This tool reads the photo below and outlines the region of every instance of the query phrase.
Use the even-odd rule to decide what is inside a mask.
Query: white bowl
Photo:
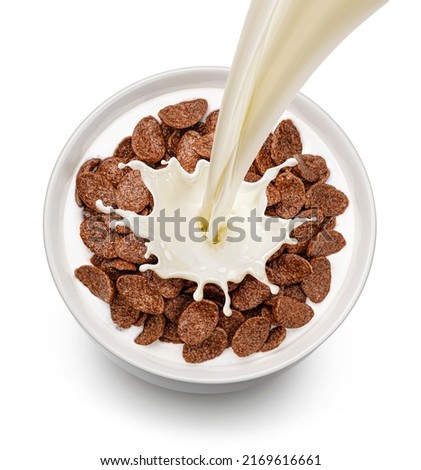
[[[129,135],[139,119],[148,114],[155,114],[164,106],[181,100],[202,96],[208,99],[211,110],[219,106],[229,69],[214,67],[202,67],[171,71],[142,80],[117,93],[96,109],[77,129],[66,144],[54,168],[47,191],[44,213],[44,235],[46,251],[52,275],[63,299],[78,322],[106,353],[121,366],[137,376],[152,383],[175,390],[199,393],[221,393],[246,388],[297,363],[311,353],[331,335],[345,319],[361,293],[369,272],[374,251],[376,223],[374,202],[369,181],[362,163],[355,149],[338,125],[321,109],[300,93],[283,117],[292,117],[302,136],[304,152],[323,155],[327,159],[332,175],[329,181],[349,195],[350,205],[345,214],[338,218],[338,228],[347,240],[347,248],[330,257],[332,265],[332,285],[330,294],[324,302],[314,306],[315,318],[306,326],[297,330],[289,330],[286,341],[277,349],[269,353],[258,353],[242,360],[228,350],[215,360],[195,365],[185,364],[181,356],[181,345],[159,343],[144,348],[134,344],[133,339],[138,333],[138,329],[133,327],[124,332],[117,329],[110,319],[109,306],[93,296],[74,278],[73,269],[89,261],[90,253],[78,237],[81,212],[74,202],[74,181],[77,170],[83,160],[96,155],[104,157],[111,155],[116,145],[124,136]]]

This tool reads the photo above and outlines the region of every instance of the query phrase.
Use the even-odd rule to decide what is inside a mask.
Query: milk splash
[[[269,169],[259,181],[254,183],[243,182],[235,200],[226,231],[222,232],[220,242],[216,244],[209,239],[207,232],[203,230],[207,222],[200,216],[203,197],[209,173],[209,163],[204,160],[199,161],[194,172],[190,174],[185,171],[176,159],[172,158],[164,168],[155,170],[140,161],[131,161],[126,165],[120,164],[121,169],[125,166],[140,171],[144,182],[154,197],[154,209],[148,216],[140,216],[134,212],[104,206],[100,200],[96,204],[101,211],[108,213],[114,212],[125,219],[116,223],[129,226],[136,236],[148,239],[146,256],[155,255],[158,259],[158,264],[145,264],[140,266],[140,271],[153,270],[162,278],[181,278],[197,282],[197,287],[193,297],[197,301],[202,300],[204,286],[209,283],[217,284],[225,293],[224,315],[231,315],[228,282],[240,283],[246,274],[250,274],[263,283],[269,286],[273,294],[278,293],[279,287],[269,282],[265,270],[266,261],[285,243],[294,244],[295,240],[291,239],[289,235],[294,226],[298,226],[303,220],[298,218],[294,221],[278,218],[271,218],[264,215],[267,204],[266,189],[282,168],[296,165],[297,161],[293,157],[277,167]],[[196,222],[192,238],[191,221]],[[243,235],[239,241],[239,228],[243,229]],[[249,221],[253,216],[253,223],[244,223]],[[164,210],[167,223],[163,224],[164,220]],[[183,223],[175,224],[175,220]]]
[[[150,222],[156,235],[158,218],[163,208],[170,216],[185,217],[187,221],[203,216],[209,222],[197,227],[198,232],[208,231],[203,242],[193,242],[184,232],[185,242],[175,235],[176,226],[169,224],[172,229],[167,242],[163,236],[153,237],[147,245],[148,253],[158,256],[158,264],[141,265],[141,271],[151,269],[163,278],[181,277],[198,283],[193,299],[202,300],[204,284],[213,283],[221,287],[225,294],[224,314],[230,315],[230,304],[227,281],[240,282],[246,274],[250,274],[270,287],[272,293],[277,293],[279,287],[269,284],[265,270],[266,261],[284,243],[294,243],[290,237],[291,221],[273,218],[270,224],[264,214],[266,206],[265,190],[270,181],[276,177],[282,166],[271,169],[256,183],[243,182],[246,173],[267,135],[272,131],[283,112],[307,79],[324,59],[350,32],[388,0],[252,0],[226,88],[216,131],[211,163],[200,160],[193,175],[186,173],[175,159],[170,160],[166,168],[155,170],[138,161],[129,162],[128,166],[140,170],[144,181],[154,197],[155,205],[152,214],[143,217],[131,212],[117,209],[116,213],[124,217],[136,236],[150,238]],[[254,209],[258,220],[256,227],[262,240],[257,243],[246,225],[245,239],[241,243],[229,242],[232,230],[227,226],[222,234],[213,222],[221,217],[226,221],[237,216],[247,219]],[[98,200],[97,207],[105,212],[114,212],[113,208],[106,208]],[[282,241],[276,238],[282,231],[284,236]]]

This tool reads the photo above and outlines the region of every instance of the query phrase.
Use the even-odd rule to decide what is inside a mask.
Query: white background
[[[46,263],[42,237],[42,207],[48,179],[61,148],[80,121],[107,97],[136,80],[164,70],[195,65],[229,65],[249,2],[242,0],[67,1],[61,2],[38,0],[3,3],[0,11],[1,75],[0,99],[1,133],[2,269],[1,383],[1,469],[98,469],[100,456],[173,455],[241,456],[246,453],[320,454],[323,469],[420,469],[419,451],[421,311],[418,296],[420,288],[420,151],[419,147],[421,95],[420,88],[421,3],[416,0],[392,1],[356,31],[327,59],[302,90],[335,118],[353,142],[364,161],[374,189],[378,213],[378,242],[374,264],[367,286],[349,318],[333,336],[303,363],[263,387],[225,396],[195,396],[166,391],[139,381],[110,362],[77,325],[56,291]]]

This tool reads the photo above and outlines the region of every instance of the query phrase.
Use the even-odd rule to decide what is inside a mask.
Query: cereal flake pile
[[[200,159],[210,160],[218,110],[208,113],[208,102],[204,99],[195,99],[166,107],[158,113],[159,120],[152,116],[144,117],[136,126],[132,135],[121,140],[111,157],[91,159],[82,164],[76,178],[76,202],[81,207],[83,218],[80,227],[80,238],[93,254],[89,264],[76,268],[75,275],[93,294],[109,304],[113,322],[120,328],[141,327],[135,343],[146,346],[158,341],[183,345],[183,357],[187,363],[198,363],[213,359],[231,347],[235,354],[242,357],[275,349],[284,341],[288,329],[302,327],[314,317],[313,308],[306,303],[307,298],[315,303],[322,302],[330,292],[331,266],[327,257],[341,250],[346,243],[342,234],[335,230],[336,218],[346,210],[349,200],[344,193],[327,183],[330,173],[325,160],[322,156],[303,154],[300,134],[290,119],[282,121],[266,140],[244,179],[249,182],[258,181],[267,169],[282,163],[292,156],[300,161],[296,167],[282,169],[277,177],[268,186],[266,215],[288,219],[296,217],[312,219],[294,230],[291,235],[299,242],[295,245],[285,245],[269,259],[266,269],[269,281],[281,287],[278,295],[272,295],[268,287],[249,275],[239,284],[229,283],[233,315],[227,318],[222,312],[224,294],[218,286],[209,283],[204,290],[204,300],[195,303],[192,296],[197,284],[181,279],[162,279],[152,271],[138,272],[139,265],[156,261],[145,257],[147,240],[135,237],[129,228],[120,225],[110,229],[110,221],[122,219],[117,214],[104,214],[98,211],[95,201],[102,200],[105,205],[147,215],[152,211],[154,202],[151,194],[143,182],[139,171],[128,168],[119,169],[117,165],[138,159],[156,169],[163,167],[162,161],[175,157],[187,172],[192,173]]]

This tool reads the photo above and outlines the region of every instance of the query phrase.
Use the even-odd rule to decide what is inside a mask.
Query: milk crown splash
[[[252,0],[232,66],[221,107],[214,141],[208,180],[202,208],[203,215],[210,221],[210,237],[215,238],[216,234],[212,232],[212,221],[217,217],[227,217],[232,209],[236,195],[247,171],[268,134],[275,126],[281,115],[310,75],[340,42],[355,28],[388,0]]]
[[[200,160],[193,174],[186,173],[174,157],[165,168],[155,170],[140,161],[132,161],[120,167],[128,166],[135,170],[140,170],[144,181],[154,199],[154,209],[148,216],[140,216],[134,212],[104,206],[101,202],[97,202],[98,208],[104,212],[114,212],[125,218],[116,224],[129,226],[136,236],[150,240],[147,244],[147,257],[153,253],[158,259],[157,264],[145,264],[140,266],[140,271],[153,270],[162,278],[182,278],[198,283],[193,298],[197,301],[202,300],[204,284],[212,283],[218,285],[225,293],[225,303],[223,310],[228,317],[231,313],[227,282],[239,283],[247,273],[269,286],[272,293],[276,294],[280,289],[268,281],[265,268],[267,260],[284,243],[295,243],[289,236],[292,229],[302,223],[303,219],[292,221],[280,218],[271,218],[264,215],[267,203],[266,196],[266,188],[270,181],[275,178],[283,167],[293,166],[297,163],[295,159],[289,159],[283,164],[268,170],[261,180],[255,183],[243,182],[233,207],[232,214],[222,241],[215,245],[195,223],[195,234],[192,229],[192,222],[199,222],[201,204],[210,166],[206,160]],[[242,222],[241,226],[242,234],[238,231],[238,222]],[[164,220],[173,221],[163,225]]]

